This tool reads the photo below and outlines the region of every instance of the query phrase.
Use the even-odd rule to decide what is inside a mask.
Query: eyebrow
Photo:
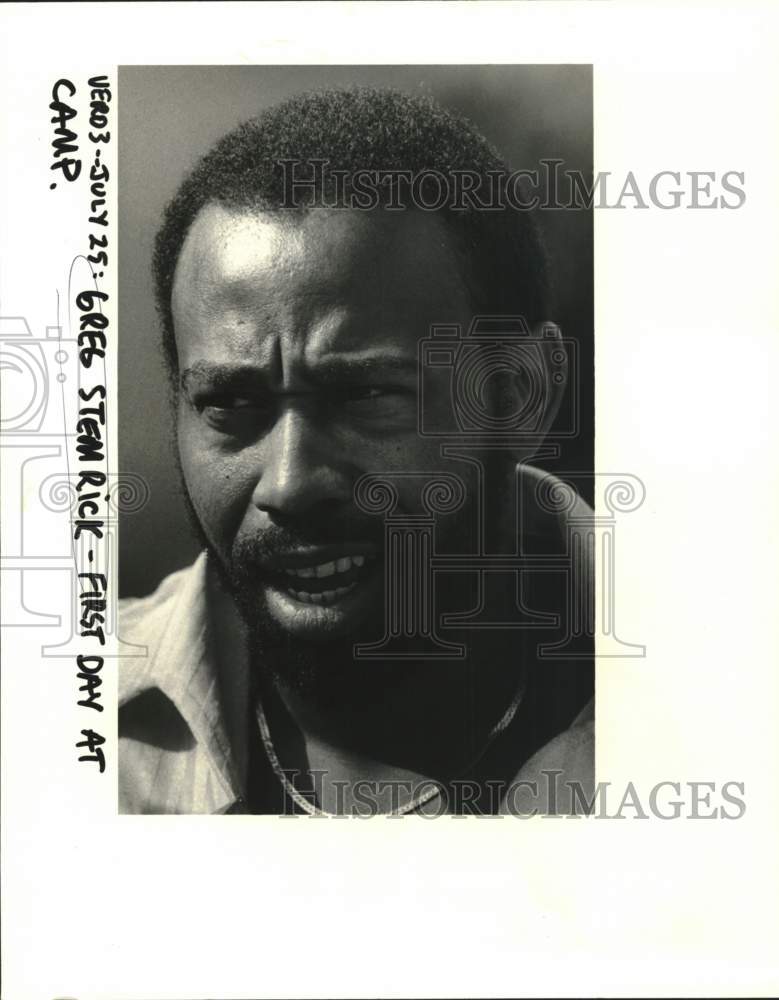
[[[182,388],[187,389],[191,383],[206,383],[216,388],[231,386],[237,383],[254,383],[265,380],[266,376],[262,369],[247,364],[213,363],[202,361],[196,361],[189,367],[181,372],[179,381]]]
[[[315,368],[305,368],[305,380],[316,386],[329,386],[356,381],[369,375],[386,377],[393,374],[416,375],[418,368],[418,358],[393,354],[372,353],[359,356],[333,356],[318,362]],[[267,372],[264,368],[244,363],[215,363],[198,360],[180,374],[180,386],[186,390],[193,382],[207,385],[217,388],[265,384],[269,381]]]

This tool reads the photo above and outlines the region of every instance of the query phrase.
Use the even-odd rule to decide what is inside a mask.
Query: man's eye
[[[248,398],[233,396],[213,396],[201,401],[201,407],[208,408],[229,410],[238,409],[242,409],[253,405],[254,401]]]
[[[345,404],[376,404],[382,401],[388,401],[402,395],[402,390],[392,386],[387,387],[362,386],[358,387],[350,387],[343,390],[338,394]]]
[[[231,395],[215,395],[196,400],[196,408],[205,421],[211,426],[226,433],[233,433],[265,421],[269,415],[271,408],[267,400]]]
[[[347,388],[338,393],[333,403],[345,413],[360,419],[371,420],[385,420],[403,416],[409,408],[414,408],[416,397],[414,393],[397,386],[363,386]]]
[[[342,394],[345,402],[356,402],[375,401],[388,394],[388,390],[376,387],[354,387],[343,390]]]

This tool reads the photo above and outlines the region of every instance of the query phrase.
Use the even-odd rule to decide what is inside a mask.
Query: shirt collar
[[[215,595],[216,586],[207,553],[203,552],[189,569],[182,572],[180,586],[164,610],[166,618],[148,637],[146,661],[140,669],[120,672],[119,706],[155,687],[168,697],[189,727],[197,745],[204,753],[220,794],[215,811],[224,811],[239,799],[245,782],[246,734],[243,728],[235,725],[235,713],[229,710],[230,705],[245,703],[248,665],[242,628],[234,628],[238,614],[223,594]],[[232,634],[229,669],[220,670],[220,661],[226,664],[226,658],[216,656],[227,634]]]

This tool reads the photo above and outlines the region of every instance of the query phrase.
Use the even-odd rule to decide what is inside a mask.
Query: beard
[[[279,553],[314,544],[326,544],[331,540],[326,533],[271,527],[258,536],[236,540],[228,563],[218,557],[212,546],[208,546],[223,586],[230,593],[247,628],[252,668],[266,680],[290,691],[313,708],[331,714],[348,703],[354,711],[363,699],[374,702],[383,695],[412,692],[422,670],[428,677],[452,675],[453,660],[434,661],[421,655],[415,659],[412,654],[419,644],[415,636],[397,637],[393,648],[394,658],[361,657],[355,647],[377,643],[386,634],[387,602],[384,591],[348,635],[328,635],[315,639],[305,639],[284,628],[270,612],[265,595],[263,565]],[[438,580],[433,605],[440,611],[465,610],[473,604],[473,585],[460,574]],[[471,534],[472,510],[463,510],[458,521],[447,526],[446,541],[450,551],[463,551],[460,540]],[[380,518],[372,518],[372,530],[351,531],[340,536],[370,540],[381,551],[377,572],[382,572],[386,557],[383,525]],[[443,537],[437,537],[439,552],[445,547]]]
[[[211,549],[222,584],[232,596],[247,629],[250,658],[254,671],[275,685],[284,687],[309,701],[325,707],[329,697],[337,698],[336,689],[348,690],[365,668],[354,656],[354,643],[372,641],[381,634],[382,618],[380,606],[373,609],[350,636],[331,635],[316,639],[307,639],[289,632],[270,612],[265,591],[266,577],[263,567],[278,554],[312,545],[329,543],[328,533],[321,531],[305,531],[273,526],[264,530],[262,535],[236,539],[227,564]]]
[[[219,552],[209,539],[197,515],[182,476],[183,494],[192,528],[206,551],[221,585],[231,597],[247,629],[252,674],[258,682],[290,691],[316,711],[333,714],[349,706],[353,716],[361,703],[374,708],[381,697],[413,697],[422,677],[434,688],[451,683],[464,666],[458,659],[413,658],[416,636],[399,639],[391,658],[362,658],[354,652],[357,645],[375,643],[386,634],[386,596],[383,592],[348,635],[326,635],[311,640],[287,631],[269,611],[266,594],[267,564],[283,553],[302,548],[359,539],[375,546],[386,559],[383,518],[354,511],[341,519],[306,517],[306,525],[270,523],[259,534],[237,536],[227,556]],[[473,552],[478,535],[476,489],[469,489],[463,506],[454,513],[439,517],[435,527],[435,551],[439,554]],[[476,605],[476,573],[437,574],[433,604],[436,613],[468,610]],[[498,496],[481,515],[494,522],[504,503]],[[397,658],[404,640],[407,647],[406,658]]]

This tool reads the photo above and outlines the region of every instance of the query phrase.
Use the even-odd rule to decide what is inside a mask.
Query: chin
[[[291,638],[314,642],[357,635],[368,621],[376,617],[375,612],[381,595],[373,588],[363,587],[357,591],[339,595],[329,604],[319,604],[303,600],[285,590],[269,587],[264,594],[265,613],[272,620],[276,627]]]
[[[233,589],[244,616],[251,628],[272,641],[282,644],[286,641],[318,644],[338,639],[352,638],[353,642],[378,640],[383,633],[383,600],[384,584],[381,563],[377,565],[362,578],[346,586],[323,586],[321,581],[318,589],[302,589],[299,580],[273,580],[251,588],[243,586]]]

